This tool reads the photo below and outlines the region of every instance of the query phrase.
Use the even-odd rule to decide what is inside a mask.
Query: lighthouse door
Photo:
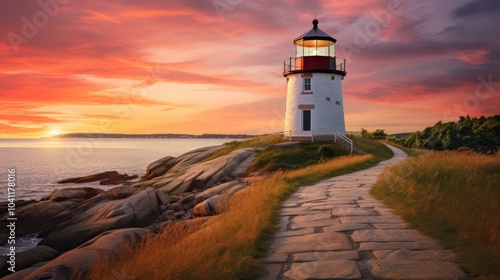
[[[309,110],[303,110],[303,126],[302,124],[303,131],[311,131],[311,111]]]

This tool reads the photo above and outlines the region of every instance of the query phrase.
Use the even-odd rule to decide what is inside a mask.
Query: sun
[[[51,136],[56,136],[62,133],[61,132],[59,129],[52,129],[47,133]]]

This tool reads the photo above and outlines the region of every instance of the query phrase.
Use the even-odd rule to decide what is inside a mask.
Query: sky
[[[231,133],[262,134],[282,131],[286,96],[286,80],[283,76],[283,62],[294,54],[293,40],[312,28],[312,20],[316,17],[322,30],[337,39],[336,49],[338,57],[345,58],[347,75],[342,83],[346,127],[347,131],[383,129],[389,133],[418,131],[441,121],[456,121],[460,115],[485,116],[500,114],[500,1],[496,0],[375,0],[371,1],[353,0],[266,1],[260,0],[142,0],[1,0],[0,5],[0,137],[41,137],[61,133],[85,132],[104,133]]]

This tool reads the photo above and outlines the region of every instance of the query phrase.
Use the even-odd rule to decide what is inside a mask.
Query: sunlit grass
[[[375,196],[380,198],[393,207],[414,226],[429,235],[438,239],[445,247],[455,249],[460,261],[472,275],[488,275],[495,278],[500,278],[500,156],[489,156],[468,152],[447,152],[426,152],[419,156],[411,158],[399,165],[384,173],[372,191]]]

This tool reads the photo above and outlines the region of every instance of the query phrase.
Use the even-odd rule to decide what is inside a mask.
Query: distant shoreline
[[[161,138],[192,139],[245,139],[255,137],[255,135],[239,134],[203,134],[199,135],[187,134],[174,134],[170,133],[166,134],[118,134],[96,133],[70,133],[68,134],[63,134],[51,137],[42,137],[45,138],[151,138],[156,139]]]

